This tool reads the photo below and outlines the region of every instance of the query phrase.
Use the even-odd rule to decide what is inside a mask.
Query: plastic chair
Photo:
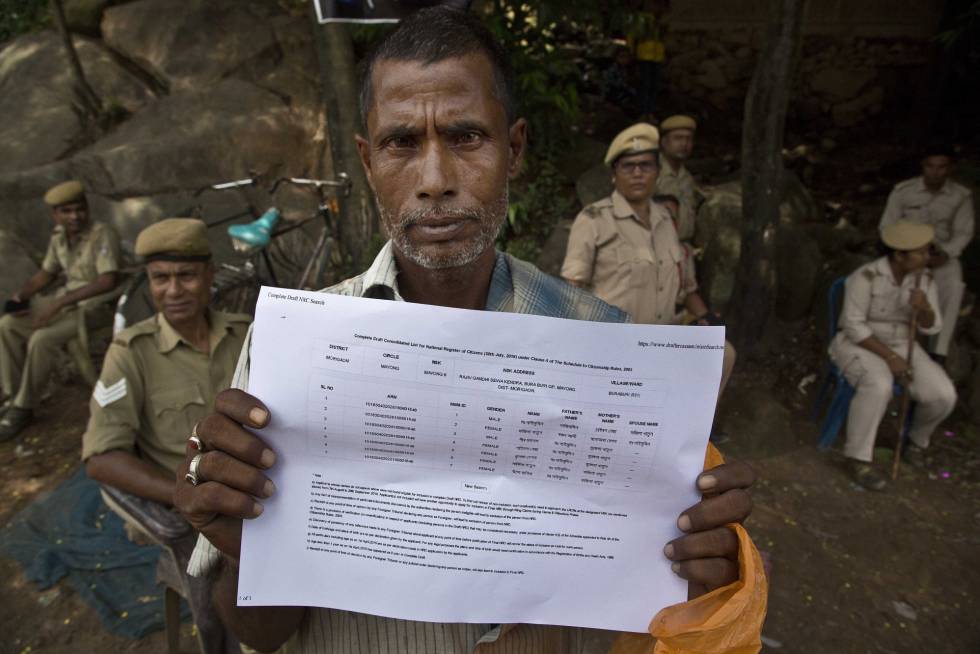
[[[66,348],[80,375],[88,386],[94,387],[99,377],[99,371],[93,361],[91,347],[93,343],[107,343],[112,340],[113,332],[111,324],[92,330],[87,326],[87,314],[89,309],[103,305],[114,306],[118,298],[123,292],[125,282],[121,282],[114,291],[105,297],[101,298],[97,304],[84,301],[80,303],[76,312],[77,320],[77,336],[66,343]]]
[[[832,447],[838,436],[848,412],[850,403],[857,390],[848,383],[841,370],[831,361],[814,406],[813,417],[816,420],[830,390],[833,386],[833,394],[820,430],[817,449],[826,450]],[[839,311],[843,300],[844,285],[847,277],[840,277],[832,283],[828,292],[828,343],[836,336]],[[903,441],[907,440],[910,426],[915,407],[913,402],[910,406],[902,432]],[[899,397],[904,392],[902,386],[896,382],[893,386],[894,396]]]
[[[157,582],[164,586],[164,614],[169,654],[179,654],[180,624],[180,598],[188,602],[197,631],[196,636],[201,654],[241,654],[239,643],[224,626],[211,602],[211,579],[190,577],[185,571],[197,539],[197,533],[180,515],[157,503],[131,494],[114,487],[102,484],[100,493],[108,507],[151,540],[161,547],[162,551],[157,568]]]

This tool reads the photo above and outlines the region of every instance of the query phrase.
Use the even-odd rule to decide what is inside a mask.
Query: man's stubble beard
[[[433,270],[444,270],[466,266],[476,261],[483,252],[493,245],[506,220],[509,198],[509,187],[505,187],[501,196],[495,201],[484,207],[451,209],[430,208],[408,211],[397,215],[388,209],[376,194],[376,198],[383,225],[387,230],[395,248],[404,256],[420,267]],[[457,217],[476,220],[480,226],[479,233],[453,252],[443,254],[426,252],[424,247],[417,247],[408,237],[408,231],[411,226],[427,218],[436,217]]]

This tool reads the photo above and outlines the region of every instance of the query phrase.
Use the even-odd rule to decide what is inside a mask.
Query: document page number
[[[251,595],[240,595],[238,599],[240,601],[251,601],[252,598]]]

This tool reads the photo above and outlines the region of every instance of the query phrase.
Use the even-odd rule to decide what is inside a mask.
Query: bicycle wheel
[[[295,288],[309,266],[311,274],[307,278],[305,286],[309,289],[317,290],[323,287],[326,274],[330,263],[325,255],[330,251],[333,239],[331,234],[324,234],[322,224],[313,223],[281,235],[274,239],[267,250],[281,286]],[[326,243],[321,242],[321,236],[325,239]]]
[[[223,289],[214,295],[212,301],[212,307],[217,310],[232,313],[242,313],[254,315],[259,292],[259,288],[256,284],[243,283],[236,286]]]
[[[225,312],[254,314],[260,286],[260,282],[255,265],[250,260],[241,265],[222,264],[216,271],[212,294],[211,306],[216,309]]]

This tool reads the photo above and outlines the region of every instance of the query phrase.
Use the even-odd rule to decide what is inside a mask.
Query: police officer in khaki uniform
[[[849,409],[844,453],[854,480],[871,490],[883,490],[887,480],[870,466],[877,431],[892,396],[894,379],[911,380],[908,387],[916,407],[909,434],[911,442],[903,454],[910,463],[922,465],[932,432],[954,408],[957,396],[954,386],[942,368],[915,342],[911,361],[907,361],[911,312],[916,310],[918,333],[932,335],[942,330],[943,319],[939,310],[937,287],[927,266],[934,234],[933,226],[901,221],[882,228],[881,239],[889,254],[859,268],[846,279],[844,302],[838,324],[839,330],[829,348],[830,356],[856,391]]]
[[[91,223],[83,185],[77,181],[69,181],[49,189],[43,198],[56,224],[40,270],[31,277],[11,300],[11,304],[24,304],[33,299],[31,308],[4,315],[0,320],[0,383],[3,393],[9,400],[0,422],[0,441],[14,436],[30,423],[44,386],[58,357],[58,349],[79,334],[79,311],[83,311],[87,327],[94,329],[110,325],[112,320],[112,308],[109,302],[118,292],[121,262],[119,238],[113,227],[103,223]],[[67,282],[50,298],[44,299],[34,296],[48,287],[63,273]]]
[[[922,175],[899,183],[890,194],[880,224],[881,229],[902,220],[932,225],[936,231],[929,263],[937,288],[944,329],[930,342],[930,350],[940,362],[944,361],[951,341],[965,288],[959,256],[974,236],[974,210],[971,192],[965,187],[949,179],[953,165],[951,148],[940,145],[927,148],[921,163]]]
[[[679,202],[679,209],[677,217],[677,227],[679,239],[684,243],[690,242],[695,234],[695,222],[698,200],[694,178],[686,168],[685,163],[692,153],[697,123],[693,118],[685,115],[673,115],[660,123],[660,171],[656,185],[656,194],[675,196]]]
[[[107,353],[102,372],[90,402],[91,416],[83,440],[83,456],[89,476],[103,483],[170,506],[175,477],[174,472],[184,455],[187,438],[197,421],[212,411],[215,394],[228,387],[250,322],[249,316],[226,314],[208,309],[213,270],[205,223],[195,219],[173,218],[160,221],[140,232],[136,244],[136,254],[145,258],[150,291],[158,314],[122,331],[114,340]]]
[[[573,223],[561,272],[562,277],[572,284],[589,290],[601,299],[628,312],[636,323],[655,324],[681,324],[685,310],[704,325],[710,313],[698,292],[695,278],[684,266],[685,256],[670,214],[665,207],[652,201],[659,171],[657,154],[659,139],[657,128],[645,123],[638,123],[618,134],[607,151],[605,162],[612,170],[615,189],[611,196],[589,205],[578,215]],[[735,350],[727,342],[722,377],[722,389],[726,384],[735,360]]]

